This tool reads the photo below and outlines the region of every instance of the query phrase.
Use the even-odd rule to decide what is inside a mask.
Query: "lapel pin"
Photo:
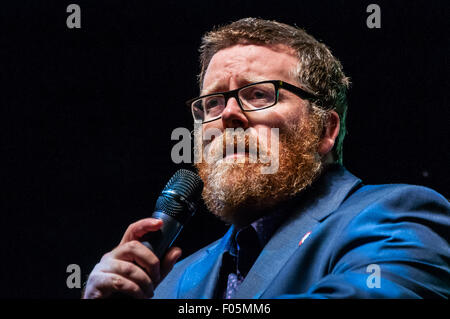
[[[310,231],[306,233],[301,240],[298,245],[298,246],[302,245],[304,241],[308,238],[311,233],[311,231]]]

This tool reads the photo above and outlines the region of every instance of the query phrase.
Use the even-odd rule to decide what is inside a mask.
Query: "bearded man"
[[[146,232],[159,230],[162,221],[149,218],[130,225],[118,247],[103,256],[90,275],[84,294],[84,298],[105,298],[118,291],[139,298],[303,298],[448,298],[450,282],[448,235],[450,205],[444,197],[432,190],[423,187],[407,185],[389,185],[367,186],[342,166],[342,147],[347,109],[346,94],[349,84],[340,64],[327,47],[301,29],[274,21],[246,18],[214,30],[204,35],[201,49],[200,96],[189,101],[200,141],[201,161],[195,165],[204,184],[203,199],[209,210],[232,226],[222,238],[175,264],[181,253],[180,248],[172,247],[161,261],[138,241]],[[262,155],[276,162],[275,171],[263,172],[269,165]],[[240,139],[245,147],[237,148]],[[206,134],[212,130],[221,134]]]

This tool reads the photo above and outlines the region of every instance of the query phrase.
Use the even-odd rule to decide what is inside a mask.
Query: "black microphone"
[[[195,214],[197,207],[196,203],[200,198],[203,187],[203,183],[199,176],[193,172],[185,169],[181,169],[176,172],[165,186],[157,200],[152,217],[163,220],[163,225],[158,231],[146,233],[141,239],[141,242],[148,248],[153,251],[160,260],[177,237],[189,218]],[[115,292],[108,297],[111,299],[132,299],[131,296],[121,292]]]
[[[150,232],[146,234],[141,238],[141,242],[147,247],[152,250],[159,259],[162,258],[175,240],[186,223],[195,213],[197,209],[197,203],[201,195],[203,187],[203,183],[199,176],[193,172],[185,169],[181,169],[176,172],[165,186],[157,200],[152,217],[163,220],[163,225],[157,232]]]

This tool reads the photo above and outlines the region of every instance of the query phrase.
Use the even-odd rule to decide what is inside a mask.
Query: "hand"
[[[159,230],[163,224],[162,220],[151,218],[146,218],[131,224],[127,229],[119,245],[110,252],[105,254],[94,268],[89,277],[82,297],[87,299],[106,298],[117,292],[126,294],[136,298],[152,298],[154,289],[170,271],[177,260],[181,255],[181,249],[177,247],[172,247],[166,254],[161,263],[154,253],[142,244],[139,240],[142,236],[149,232],[153,232]]]

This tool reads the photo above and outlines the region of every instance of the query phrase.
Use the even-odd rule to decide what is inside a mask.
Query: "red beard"
[[[320,140],[320,132],[322,132],[322,123],[318,117],[312,115],[309,122],[289,128],[287,132],[281,132],[279,139],[279,166],[277,172],[272,174],[261,174],[261,168],[268,165],[260,162],[254,163],[249,162],[250,156],[246,158],[245,163],[228,163],[222,160],[209,163],[204,160],[196,165],[200,176],[204,182],[203,198],[208,209],[214,214],[226,222],[241,225],[248,224],[260,217],[268,210],[272,209],[277,204],[293,197],[312,183],[320,173],[322,166],[321,159],[317,151]],[[227,138],[226,133],[222,143],[211,142],[209,153],[224,151],[227,141],[233,143],[236,149],[236,140]],[[248,136],[246,136],[246,150],[248,151],[249,143]],[[265,148],[258,142],[258,150]]]

